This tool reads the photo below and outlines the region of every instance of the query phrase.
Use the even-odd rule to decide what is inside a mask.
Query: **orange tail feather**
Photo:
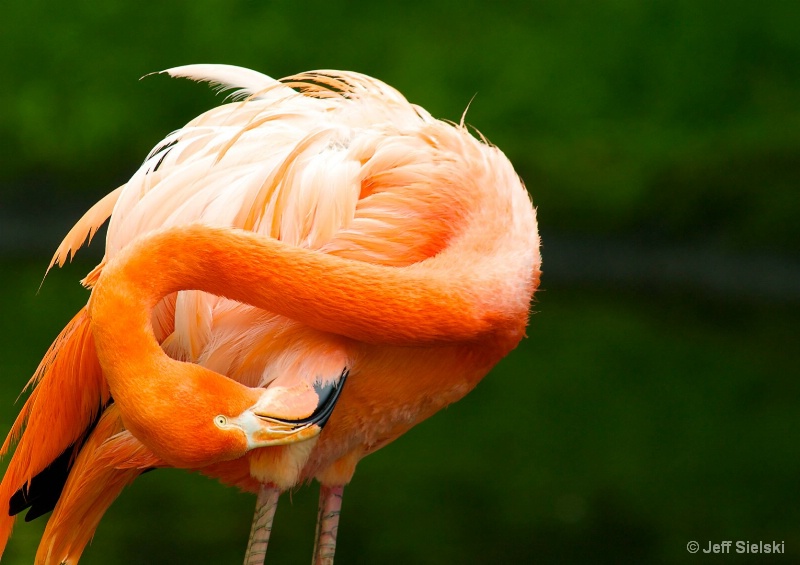
[[[35,386],[19,414],[0,451],[0,457],[18,440],[16,449],[0,486],[0,556],[5,547],[15,519],[8,516],[9,502],[13,494],[49,465],[55,459],[82,436],[94,420],[102,405],[108,402],[110,394],[98,362],[86,308],[83,308],[69,323],[52,344],[27,386]]]
[[[38,549],[35,564],[40,565],[77,563],[83,550],[92,537],[102,516],[123,489],[148,468],[163,466],[162,462],[128,432],[124,428],[116,406],[112,404],[104,413],[78,455],[60,498],[48,523]]]

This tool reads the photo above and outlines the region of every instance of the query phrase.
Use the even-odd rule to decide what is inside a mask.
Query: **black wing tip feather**
[[[43,470],[32,479],[29,484],[24,485],[11,496],[9,503],[9,516],[14,516],[29,508],[24,521],[29,522],[45,514],[53,509],[62,492],[71,467],[74,444],[69,447]]]
[[[96,426],[105,409],[113,402],[112,398],[98,413],[82,435],[74,443],[69,446],[44,469],[14,493],[9,500],[8,516],[14,516],[28,509],[24,521],[29,522],[53,510],[63,490],[76,456]]]

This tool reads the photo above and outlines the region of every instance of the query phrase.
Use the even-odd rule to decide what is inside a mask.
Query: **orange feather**
[[[269,483],[283,489],[314,477],[339,495],[362,457],[377,450],[441,408],[462,398],[523,337],[541,263],[535,212],[525,189],[504,154],[459,126],[437,120],[382,82],[356,73],[318,70],[277,81],[253,71],[227,66],[201,65],[176,68],[166,72],[239,90],[235,102],[212,109],[162,140],[128,182],[93,206],[67,235],[50,263],[61,265],[110,216],[105,257],[83,282],[93,290],[90,302],[59,335],[29,383],[35,386],[3,446],[3,453],[19,440],[0,489],[1,506],[67,449],[73,449],[70,473],[40,546],[37,563],[75,563],[105,510],[122,489],[147,467],[176,466],[196,470],[249,491]],[[279,421],[302,421],[316,410],[319,386],[342,381],[350,374],[323,432],[313,426],[287,434]],[[0,516],[0,552],[9,537],[14,518]]]
[[[73,465],[63,492],[49,520],[36,556],[36,564],[58,562],[76,563],[86,544],[90,541],[103,514],[125,486],[129,484],[145,470],[166,465],[125,430],[116,407],[113,405],[107,409],[82,448]]]

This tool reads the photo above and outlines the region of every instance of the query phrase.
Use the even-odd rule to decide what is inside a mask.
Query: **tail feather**
[[[77,457],[61,496],[48,523],[37,552],[35,563],[39,565],[76,564],[85,547],[91,539],[103,515],[122,490],[144,471],[155,467],[164,466],[162,462],[128,432],[124,428],[116,406],[112,404],[105,411]]]
[[[34,387],[0,450],[0,455],[4,454],[18,441],[15,451],[0,485],[0,556],[5,547],[15,520],[7,515],[11,498],[22,486],[27,484],[80,438],[92,424],[102,406],[108,403],[111,395],[97,359],[87,311],[85,307],[69,323],[54,342],[26,387]]]

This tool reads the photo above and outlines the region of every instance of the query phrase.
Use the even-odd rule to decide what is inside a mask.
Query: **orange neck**
[[[494,312],[478,301],[480,273],[459,273],[450,268],[436,268],[434,259],[407,267],[387,267],[349,260],[296,247],[243,230],[194,225],[171,229],[147,236],[124,250],[106,266],[94,292],[93,318],[97,321],[100,304],[110,316],[94,326],[113,328],[115,342],[122,339],[148,345],[147,354],[157,354],[158,347],[149,328],[150,311],[162,297],[179,290],[200,290],[242,302],[292,318],[316,329],[346,336],[363,342],[413,346],[473,340],[497,329],[496,320],[504,315],[499,311]],[[147,330],[147,341],[137,330],[143,325]],[[136,311],[130,312],[131,301],[136,301]]]

